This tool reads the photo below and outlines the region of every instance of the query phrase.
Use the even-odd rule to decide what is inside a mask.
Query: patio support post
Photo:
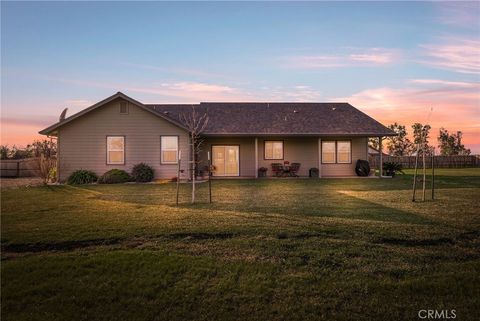
[[[382,141],[382,137],[378,137],[379,139],[379,178],[382,178],[383,166],[383,152]]]
[[[318,141],[318,175],[320,179],[322,176],[322,171],[321,154],[321,138],[319,138]]]
[[[258,139],[259,138],[255,137],[255,178],[258,178]]]
[[[57,145],[56,162],[56,183],[60,183],[60,140],[58,135],[56,141]]]

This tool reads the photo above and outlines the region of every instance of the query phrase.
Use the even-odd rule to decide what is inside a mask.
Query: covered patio
[[[205,136],[200,156],[201,161],[200,168],[206,168],[208,164],[208,154],[210,154],[213,167],[212,176],[216,178],[297,178],[317,177],[321,178],[328,177],[356,177],[355,168],[357,159],[368,160],[368,136],[327,136],[321,137],[315,136],[284,135],[280,136],[231,137],[217,136]],[[373,167],[370,176],[375,174]],[[384,161],[380,158],[380,165]],[[380,137],[380,145],[383,139]]]

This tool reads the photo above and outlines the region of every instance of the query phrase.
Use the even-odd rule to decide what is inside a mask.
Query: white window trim
[[[161,164],[178,164],[178,160],[179,142],[179,136],[173,135],[161,135],[160,138],[160,150]],[[175,137],[177,140],[177,148],[175,149],[164,149],[162,141],[163,139],[163,137]],[[176,153],[176,160],[173,162],[164,161],[163,156],[163,152],[165,151],[175,151]]]
[[[107,153],[106,157],[107,159],[107,165],[124,165],[125,163],[125,136],[119,135],[111,135],[107,136],[107,147],[106,145]],[[112,138],[121,138],[123,142],[123,149],[110,149],[110,147],[109,140]],[[115,151],[120,151],[123,153],[122,156],[122,162],[114,162],[110,161],[110,156],[109,152],[113,152]]]
[[[337,163],[342,164],[348,164],[352,163],[352,144],[350,140],[339,140],[337,141],[336,142],[336,157]],[[348,161],[344,162],[338,160],[338,143],[348,143],[349,145],[349,157]]]
[[[264,159],[267,160],[283,160],[284,158],[284,141],[282,140],[265,140],[264,143]],[[282,149],[282,156],[281,158],[277,158],[273,157],[274,152],[273,149],[273,144],[272,145],[272,158],[267,157],[266,152],[266,147],[267,143],[276,143],[281,143]]]
[[[323,141],[322,139],[321,144],[321,163],[324,164],[335,164],[337,159],[337,152],[336,141],[334,140],[330,141]],[[335,145],[334,148],[334,160],[330,162],[324,161],[324,144],[326,144],[327,143],[332,143]]]

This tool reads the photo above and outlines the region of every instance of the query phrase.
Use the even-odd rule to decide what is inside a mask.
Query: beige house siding
[[[329,137],[327,138],[322,138],[322,141],[345,140],[351,140],[352,153],[351,158],[351,164],[321,164],[322,167],[321,170],[322,177],[337,176],[352,176],[356,175],[355,170],[356,161],[359,159],[367,160],[367,138],[365,137],[354,138],[344,137]]]
[[[81,169],[91,170],[100,175],[113,168],[123,169],[129,172],[136,163],[144,162],[153,167],[155,171],[155,178],[171,178],[176,176],[177,164],[160,164],[160,135],[179,135],[179,148],[182,152],[182,158],[188,159],[189,155],[188,143],[189,139],[185,130],[133,104],[128,103],[128,114],[120,114],[119,103],[122,99],[117,99],[80,117],[61,127],[58,132],[59,156],[59,173],[60,181],[64,181],[74,170]],[[107,165],[106,158],[106,138],[110,135],[125,136],[125,165]],[[182,162],[182,169],[187,169],[187,162]],[[189,172],[185,171],[185,176]]]

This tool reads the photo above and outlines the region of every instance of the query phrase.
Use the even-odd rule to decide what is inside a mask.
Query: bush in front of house
[[[124,170],[116,169],[112,169],[103,174],[98,180],[98,183],[103,184],[113,184],[124,183],[128,182],[132,180],[131,176],[126,172]]]
[[[134,166],[132,170],[131,175],[134,181],[139,182],[149,182],[153,180],[154,176],[154,169],[150,166],[144,163],[139,163]]]
[[[392,162],[385,162],[383,165],[383,171],[387,174],[385,175],[394,177],[397,172],[404,174],[402,166],[400,163]]]
[[[95,183],[98,179],[98,177],[94,172],[87,170],[80,169],[82,170],[77,170],[72,173],[68,178],[67,180],[67,184],[71,185],[75,185],[88,184]]]

